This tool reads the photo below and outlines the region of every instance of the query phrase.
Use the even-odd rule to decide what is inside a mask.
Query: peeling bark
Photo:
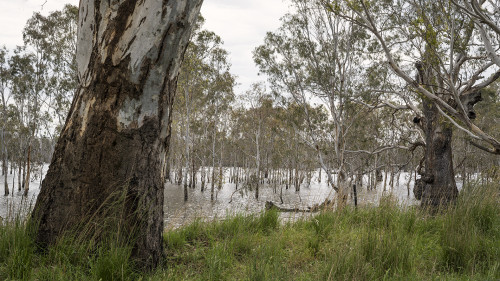
[[[64,233],[77,227],[113,217],[125,218],[119,223],[123,233],[137,233],[132,254],[140,266],[152,268],[158,265],[162,255],[163,207],[164,167],[169,146],[171,113],[176,88],[178,71],[194,23],[203,0],[165,1],[153,0],[119,1],[81,0],[80,5],[77,58],[80,83],[63,130],[56,146],[52,162],[45,178],[32,215],[40,224],[36,241],[42,245],[52,244]],[[126,194],[120,215],[104,211],[117,194]]]

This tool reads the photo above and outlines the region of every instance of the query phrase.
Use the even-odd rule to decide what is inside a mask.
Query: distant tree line
[[[412,176],[404,181],[422,179],[430,181],[425,171],[428,159],[426,145],[428,135],[420,120],[425,120],[423,104],[418,104],[420,85],[415,90],[395,78],[398,74],[384,59],[383,39],[399,44],[407,56],[418,54],[420,49],[412,50],[409,40],[399,42],[396,30],[410,24],[408,37],[422,39],[420,54],[446,52],[447,48],[424,44],[432,32],[428,27],[439,28],[445,23],[425,23],[436,10],[424,11],[417,6],[399,8],[417,18],[409,23],[398,17],[389,18],[393,32],[386,31],[388,37],[379,39],[375,25],[381,20],[372,16],[372,25],[360,22],[363,14],[382,12],[350,3],[294,0],[295,12],[286,15],[277,31],[268,33],[262,46],[255,49],[254,58],[262,73],[267,75],[270,84],[256,83],[243,94],[233,92],[238,79],[230,71],[230,59],[221,38],[213,32],[203,29],[204,19],[200,16],[186,52],[179,77],[172,124],[171,147],[164,173],[171,182],[184,186],[186,200],[189,187],[209,190],[214,200],[215,190],[228,181],[250,189],[258,199],[260,186],[265,183],[297,189],[310,184],[314,173],[324,174],[330,186],[345,196],[353,184],[363,185],[363,177],[368,188],[375,188],[378,179],[383,173],[391,185],[398,181],[403,170]],[[24,45],[8,51],[5,47],[0,50],[1,119],[0,124],[2,167],[5,182],[4,195],[15,189],[29,191],[29,177],[40,176],[42,164],[49,162],[59,133],[65,121],[78,81],[75,57],[78,8],[67,4],[64,9],[44,16],[36,12],[28,21],[23,31]],[[498,156],[479,151],[470,141],[470,131],[458,130],[450,140],[453,145],[452,162],[455,174],[461,175],[462,184],[475,179],[490,181],[498,177]],[[498,85],[493,76],[480,90],[482,100],[472,109],[476,124],[494,137],[498,137],[500,115]],[[455,46],[455,60],[466,60],[465,47],[481,38],[469,24],[470,30],[456,31],[463,47]],[[478,55],[475,63],[462,63],[457,75],[464,78],[483,61],[490,67],[487,57]],[[465,24],[470,16],[455,8],[446,12],[455,16],[455,28]],[[15,174],[17,185],[7,182],[7,173]],[[449,44],[443,37],[437,44]],[[423,61],[418,57],[413,61]]]

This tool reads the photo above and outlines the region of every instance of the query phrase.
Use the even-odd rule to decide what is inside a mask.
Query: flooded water
[[[32,170],[32,180],[30,181],[28,195],[23,197],[24,190],[18,191],[18,174],[8,174],[7,180],[10,193],[8,196],[3,196],[4,192],[4,177],[2,174],[0,181],[0,221],[6,218],[13,218],[20,214],[24,218],[30,211],[34,205],[40,189],[41,177],[43,177],[48,169],[48,164],[44,164],[42,168],[43,170],[36,168]]]
[[[325,178],[318,182],[318,172],[311,181],[310,186],[302,185],[300,191],[296,192],[294,187],[289,189],[279,186],[275,189],[270,185],[261,185],[258,200],[254,196],[254,191],[246,190],[236,191],[235,184],[225,183],[221,190],[216,190],[217,199],[212,202],[210,198],[210,190],[201,192],[200,188],[190,189],[188,201],[184,202],[183,186],[167,183],[165,193],[165,228],[176,228],[192,221],[197,218],[208,220],[221,219],[233,214],[256,214],[265,209],[265,201],[271,201],[281,207],[305,210],[328,199],[334,198],[335,192],[327,186]],[[357,189],[358,205],[362,206],[369,205],[377,205],[382,196],[392,195],[403,206],[412,205],[420,203],[413,197],[413,181],[410,182],[410,193],[408,197],[407,183],[409,175],[402,172],[399,184],[395,184],[393,189],[387,184],[385,193],[383,189],[384,183],[380,182],[375,190],[367,190],[365,186]],[[281,216],[282,220],[291,220],[311,214],[304,213],[282,212]],[[348,200],[348,204],[353,204],[352,193]],[[280,195],[282,191],[283,204],[281,204]]]
[[[225,183],[220,190],[215,189],[215,201],[210,201],[210,189],[201,193],[199,185],[196,189],[189,189],[189,200],[184,203],[184,196],[183,187],[168,182],[165,187],[164,221],[167,229],[177,228],[187,224],[198,218],[204,220],[223,219],[229,215],[240,214],[255,214],[264,210],[266,201],[271,201],[283,208],[293,208],[304,209],[324,202],[327,198],[332,199],[336,193],[326,185],[326,178],[322,179],[321,183],[318,182],[318,172],[313,176],[310,186],[302,185],[300,191],[296,193],[295,188],[286,189],[279,185],[275,189],[269,185],[261,185],[258,200],[254,198],[254,191],[242,189],[240,184],[240,190],[235,192],[235,184]],[[367,191],[366,186],[357,189],[359,206],[368,205],[377,205],[382,196],[392,194],[402,206],[418,204],[413,195],[413,181],[410,181],[410,188],[409,197],[407,189],[408,173],[402,173],[399,182],[392,188],[387,184],[385,193],[383,189],[384,183],[380,182],[375,190]],[[11,218],[16,214],[26,215],[33,206],[39,191],[40,178],[30,182],[30,189],[27,197],[23,197],[23,191],[17,191],[17,175],[14,184],[16,190],[8,196],[0,196],[0,217],[5,218]],[[281,214],[282,220],[291,220],[311,214],[299,212],[300,213],[287,212]],[[0,193],[4,193],[3,176],[0,180]],[[12,191],[12,175],[8,175],[9,187]],[[348,204],[353,204],[353,197],[349,195]],[[47,171],[48,165],[44,165],[43,173]],[[281,197],[284,201],[281,205]]]

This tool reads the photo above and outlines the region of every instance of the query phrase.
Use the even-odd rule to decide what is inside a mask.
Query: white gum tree
[[[93,226],[113,218],[123,218],[120,223],[123,233],[135,233],[132,255],[142,267],[154,267],[159,263],[162,253],[164,169],[166,154],[169,148],[171,113],[179,69],[192,30],[198,16],[203,0],[162,1],[158,0],[116,1],[80,0],[77,45],[77,58],[79,84],[68,116],[55,149],[51,165],[43,182],[32,216],[40,223],[36,241],[43,245],[54,243],[61,235],[82,225]],[[115,213],[109,206],[121,199],[120,213]]]
[[[416,190],[416,196],[422,198],[422,205],[430,205],[434,206],[454,200],[458,193],[454,177],[452,154],[452,141],[453,130],[457,129],[465,132],[473,145],[492,154],[500,154],[500,142],[473,123],[476,116],[474,105],[481,100],[481,90],[493,83],[500,77],[500,72],[486,43],[481,49],[482,42],[485,38],[473,18],[481,17],[478,13],[485,10],[476,9],[466,12],[459,6],[447,1],[374,1],[358,0],[356,1],[324,1],[324,5],[333,13],[355,24],[370,34],[379,53],[379,59],[384,62],[400,82],[401,88],[410,90],[411,96],[403,95],[404,90],[392,92],[394,97],[404,101],[404,106],[412,109],[416,116],[414,121],[423,133],[425,141],[425,162],[421,174],[422,184]],[[473,0],[461,4],[477,6],[477,2]]]

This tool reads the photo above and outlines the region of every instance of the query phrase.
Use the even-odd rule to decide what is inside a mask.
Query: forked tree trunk
[[[203,0],[162,1],[158,0],[119,1],[80,0],[77,48],[77,60],[80,85],[76,93],[67,119],[58,141],[50,167],[45,178],[33,212],[33,217],[39,221],[39,229],[36,241],[43,245],[54,243],[62,234],[79,226],[115,217],[124,218],[120,225],[122,233],[136,233],[132,255],[142,267],[155,267],[162,256],[164,174],[165,156],[169,148],[171,113],[177,82],[177,75],[193,24],[196,20]],[[115,214],[104,211],[116,194],[125,194],[122,213]]]

